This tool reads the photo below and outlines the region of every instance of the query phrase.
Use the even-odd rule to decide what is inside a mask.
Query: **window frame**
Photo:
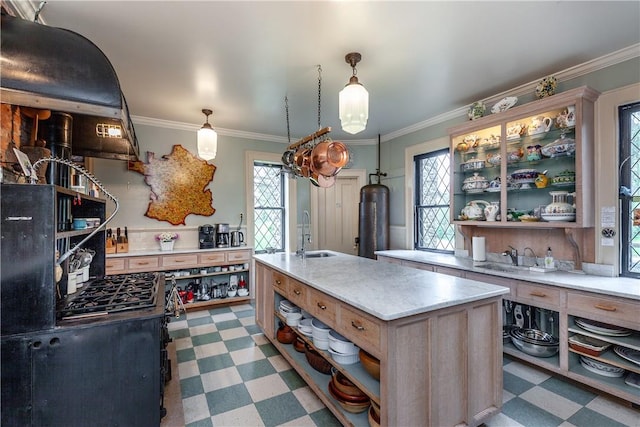
[[[640,101],[618,106],[619,146],[619,182],[620,188],[624,187],[628,188],[632,187],[631,165],[629,159],[632,154],[631,149],[631,116],[634,114],[640,114]],[[620,275],[624,277],[640,278],[640,271],[630,271],[630,258],[632,254],[632,248],[631,250],[633,228],[631,216],[631,207],[636,203],[631,196],[625,196],[619,193],[620,209]]]
[[[450,207],[450,194],[447,199],[447,203],[440,205],[422,205],[419,203],[422,199],[421,194],[422,176],[420,164],[424,159],[446,155],[447,157],[446,162],[449,179],[446,184],[449,192],[451,180],[450,178],[451,170],[450,166],[451,164],[450,157],[451,153],[449,147],[445,147],[424,152],[413,156],[413,170],[414,188],[412,212],[413,212],[413,236],[412,249],[420,251],[438,253],[451,254],[455,253],[456,245],[456,231],[454,226],[450,220],[451,216]],[[451,245],[452,249],[442,249],[418,246],[419,239],[418,237],[420,228],[420,216],[418,213],[421,207],[440,208],[447,207],[446,217],[452,234]]]
[[[280,247],[275,248],[277,252],[284,252],[285,250],[288,233],[286,227],[287,208],[286,207],[286,184],[283,164],[279,163],[257,160],[253,161],[253,173],[254,179],[253,183],[254,193],[254,202],[252,208],[254,212],[254,220],[253,224],[254,236],[254,252],[258,254],[267,252],[267,249],[258,249],[255,240],[255,229],[257,222],[255,212],[259,210],[264,211],[281,211],[280,228],[282,237]],[[264,167],[277,169],[280,178],[281,194],[278,207],[272,206],[255,206],[255,167]]]
[[[253,225],[255,221],[255,217],[253,207],[254,200],[253,173],[253,165],[255,161],[259,161],[277,164],[282,164],[281,154],[270,152],[265,152],[250,150],[245,151],[245,204],[247,212],[246,217],[246,226],[245,240],[250,247],[255,247],[254,243],[255,239]],[[295,248],[295,227],[296,221],[294,220],[297,216],[297,187],[296,180],[284,177],[286,207],[285,224],[286,236],[288,236],[285,240],[285,252],[290,252],[291,248]]]

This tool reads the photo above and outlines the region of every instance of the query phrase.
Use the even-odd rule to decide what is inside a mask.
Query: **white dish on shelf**
[[[474,189],[466,190],[465,192],[469,194],[473,194],[482,193],[486,190],[485,189],[479,188],[478,189]]]
[[[629,372],[627,376],[625,378],[625,383],[630,386],[632,387],[639,388],[640,390],[640,374],[638,374],[634,372]]]
[[[620,377],[625,373],[625,369],[606,363],[596,360],[586,356],[580,356],[581,365],[592,372],[594,372],[603,375],[613,377]]]
[[[541,217],[543,220],[551,222],[556,221],[575,221],[576,217],[576,213],[541,213]]]
[[[499,187],[490,187],[484,190],[486,192],[500,192],[501,190],[501,188]]]
[[[640,351],[632,349],[618,345],[616,345],[613,349],[616,354],[621,357],[635,364],[640,365]]]
[[[590,332],[603,335],[611,336],[615,336],[622,337],[631,335],[632,331],[628,329],[624,328],[618,327],[600,322],[594,321],[588,319],[580,318],[575,318],[575,323],[580,327]]]
[[[503,112],[507,110],[516,104],[518,100],[518,98],[514,96],[510,97],[506,97],[501,100],[492,106],[494,107],[491,108],[491,112],[495,114],[498,113]]]

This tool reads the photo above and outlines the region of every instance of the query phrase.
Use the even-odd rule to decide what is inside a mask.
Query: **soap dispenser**
[[[544,267],[547,269],[551,269],[555,267],[554,259],[552,253],[552,251],[550,247],[548,247],[546,255],[544,261]]]

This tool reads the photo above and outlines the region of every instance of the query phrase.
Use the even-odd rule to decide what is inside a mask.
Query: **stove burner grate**
[[[63,319],[84,314],[111,313],[155,307],[158,290],[158,276],[153,273],[136,273],[134,274],[106,276],[87,283],[79,293],[68,297],[60,314]]]

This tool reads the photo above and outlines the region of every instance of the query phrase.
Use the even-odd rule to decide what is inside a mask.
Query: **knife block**
[[[114,244],[113,240],[109,238],[106,239],[105,249],[105,253],[107,254],[111,254],[116,253],[117,248],[116,247]]]
[[[128,242],[126,243],[119,242],[116,246],[116,252],[119,253],[125,253],[129,251],[129,246]]]

